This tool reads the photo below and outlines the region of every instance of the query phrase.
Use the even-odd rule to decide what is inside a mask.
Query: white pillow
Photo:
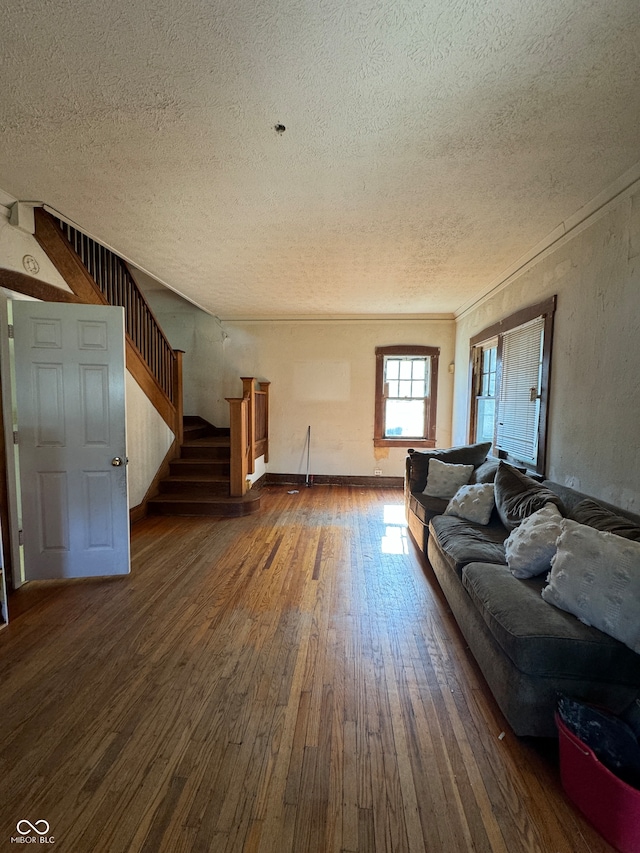
[[[556,542],[561,532],[562,515],[554,504],[549,503],[523,520],[511,533],[505,542],[505,553],[510,570],[515,577],[521,579],[533,577],[550,569],[551,561],[556,552]]]
[[[564,518],[547,586],[541,592],[545,601],[573,614],[586,624],[591,625],[623,642],[635,652],[640,654],[640,542],[629,540],[608,532],[603,532]]]
[[[444,513],[451,515],[483,525],[488,525],[495,502],[494,497],[494,486],[492,482],[487,484],[480,484],[466,485],[459,488],[447,506]]]
[[[445,463],[432,457],[429,461],[427,483],[423,493],[428,496],[446,499],[452,498],[460,487],[467,484],[474,469],[473,465]]]

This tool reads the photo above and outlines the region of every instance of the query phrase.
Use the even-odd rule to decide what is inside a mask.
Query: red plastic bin
[[[624,782],[603,765],[589,747],[573,734],[556,713],[556,721],[559,733],[560,770],[562,783],[567,795],[605,839],[622,853],[640,853],[640,791]]]

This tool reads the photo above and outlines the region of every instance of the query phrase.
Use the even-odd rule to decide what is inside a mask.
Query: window
[[[475,410],[475,440],[479,442],[493,441],[494,437],[495,413],[496,409],[497,347],[497,338],[481,345],[477,348],[479,361],[478,368],[478,392],[475,399],[476,403]]]
[[[553,315],[556,301],[554,297],[548,301],[528,308],[485,330],[471,340],[472,371],[471,440],[476,441],[492,441],[494,455],[528,467],[539,473],[544,473],[546,450],[545,445],[549,387]]]
[[[437,399],[437,380],[439,348],[420,346],[391,346],[376,348],[376,401],[374,431],[374,446],[435,446],[436,405]]]

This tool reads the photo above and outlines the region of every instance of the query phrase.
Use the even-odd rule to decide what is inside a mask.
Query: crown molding
[[[608,213],[615,207],[640,189],[640,161],[605,189],[561,223],[527,253],[523,255],[510,267],[492,281],[483,294],[462,305],[454,314],[456,322],[462,319],[508,286],[519,277]]]

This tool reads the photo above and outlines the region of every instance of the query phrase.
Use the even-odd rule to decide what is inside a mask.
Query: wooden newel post
[[[225,398],[230,406],[230,496],[241,497],[247,492],[248,458],[248,397],[242,398]]]
[[[231,475],[231,496],[242,496],[248,491],[247,480],[249,475],[255,473],[255,459],[263,454],[267,463],[268,459],[268,396],[269,382],[258,383],[253,377],[241,377],[243,385],[243,398],[226,398],[230,405]]]

